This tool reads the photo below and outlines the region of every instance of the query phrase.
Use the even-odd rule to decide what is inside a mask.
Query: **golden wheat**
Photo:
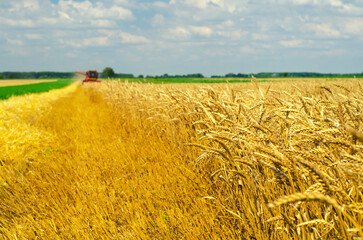
[[[93,239],[341,239],[362,237],[363,215],[363,182],[362,167],[363,147],[361,142],[363,93],[359,80],[339,81],[310,80],[305,82],[290,82],[259,83],[253,78],[251,83],[239,84],[196,84],[158,85],[108,81],[95,85],[73,86],[43,94],[13,98],[0,103],[0,166],[0,234],[5,239]]]

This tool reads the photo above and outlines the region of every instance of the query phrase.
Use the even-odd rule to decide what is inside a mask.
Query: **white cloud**
[[[37,40],[41,39],[41,35],[39,34],[33,34],[29,33],[31,34],[25,34],[25,37],[28,39],[33,40]]]
[[[155,26],[162,25],[165,23],[165,19],[163,15],[161,14],[156,14],[151,20],[151,24]]]
[[[78,19],[78,21],[82,20],[84,21],[96,19],[132,19],[133,15],[131,11],[122,7],[115,5],[109,8],[105,7],[101,2],[92,3],[89,1],[78,2],[74,2],[70,0],[59,0],[58,7],[59,5],[61,16],[69,15],[65,18],[72,19]]]
[[[302,40],[282,40],[279,42],[282,46],[287,47],[294,48],[298,47],[302,47],[304,43],[304,41]]]
[[[292,0],[292,3],[298,5],[312,4],[314,5],[318,4],[318,0]]]
[[[13,39],[7,38],[8,43],[12,45],[15,45],[20,46],[24,45],[24,42],[21,40],[17,39]]]
[[[66,12],[60,11],[58,12],[61,19],[65,19],[68,20],[73,21],[73,17],[72,19]]]
[[[204,36],[210,36],[212,33],[212,29],[208,27],[204,26],[190,26],[191,31],[196,34]]]
[[[127,9],[121,7],[115,6],[108,10],[106,8],[102,13],[102,17],[107,16],[111,18],[125,19],[129,19],[133,17],[133,15],[131,11]]]
[[[129,33],[123,32],[122,32],[118,35],[122,38],[121,42],[124,43],[148,43],[150,42],[146,37],[142,36],[134,35]]]
[[[327,48],[330,44],[329,42],[325,42],[322,44],[317,43],[315,40],[303,39],[295,39],[291,40],[283,40],[279,41],[279,44],[284,47],[287,48],[313,48],[318,49]]]
[[[7,25],[11,27],[34,27],[35,25],[34,21],[33,21],[29,19],[14,19],[3,17],[0,16],[0,22],[1,20],[2,24]]]
[[[341,0],[329,0],[330,5],[338,7],[343,6],[343,4]]]
[[[115,22],[110,20],[101,19],[97,19],[95,20],[91,20],[91,24],[92,26],[101,27],[110,27],[115,25]]]
[[[168,39],[183,40],[189,39],[193,37],[194,36],[199,36],[208,37],[212,35],[213,34],[213,30],[209,27],[205,26],[196,26],[190,25],[192,26],[187,26],[183,27],[179,26],[180,27],[170,28],[164,35],[164,37]]]
[[[332,27],[328,24],[311,24],[310,27],[310,29],[314,31],[318,37],[330,37],[337,38],[342,36],[342,34],[337,30]]]
[[[363,17],[359,18],[358,17],[356,18],[351,18],[347,19],[347,20],[344,24],[344,28],[346,33],[350,34],[363,36]]]
[[[230,27],[235,25],[235,24],[232,20],[228,20],[224,22],[223,21],[223,25],[227,27]],[[241,22],[242,20],[241,19],[243,18],[240,18]]]
[[[228,57],[234,54],[230,52],[225,49],[221,48],[217,49],[212,50],[214,51],[207,50],[203,51],[204,55],[211,57]]]
[[[236,26],[235,22],[231,20],[226,20],[228,21],[223,21],[223,22],[215,26],[219,29],[223,29],[222,30],[226,29],[230,29],[234,27],[235,26]]]
[[[38,0],[26,0],[18,1],[20,0],[17,0],[13,1],[8,1],[11,2],[11,7],[7,10],[10,12],[14,12],[14,13],[18,12],[22,12],[24,10],[28,11],[26,12],[31,12],[33,13],[40,10]]]
[[[190,37],[191,35],[191,33],[186,29],[182,27],[179,27],[170,29],[169,30],[167,34],[167,37],[173,39],[186,39]]]
[[[110,26],[112,22],[117,21],[130,20],[134,19],[133,13],[130,10],[123,7],[119,4],[107,6],[101,2],[92,2],[88,0],[83,1],[61,0],[56,4],[52,4],[49,0],[46,1],[42,0],[12,0],[8,9],[2,9],[0,5],[0,19],[3,26],[18,27],[33,27],[41,25],[44,26],[58,24],[66,24],[71,28],[70,24],[78,24],[83,25],[94,24],[99,27],[103,27]]]
[[[264,41],[269,40],[273,37],[272,36],[264,33],[252,33],[252,35],[251,35],[253,40]]]
[[[39,11],[40,9],[39,5],[37,0],[23,0],[22,6],[28,10],[29,11]]]
[[[170,5],[169,4],[164,2],[158,1],[156,2],[155,3],[154,1],[153,6],[160,8],[166,8]]]
[[[299,15],[298,18],[301,22],[305,22],[309,21],[309,16],[305,15]]]
[[[67,39],[61,38],[57,40],[58,43],[62,45],[69,46],[75,48],[82,48],[93,47],[106,46],[110,46],[111,44],[109,37],[110,36],[99,36],[95,37],[81,38]]]
[[[231,30],[227,31],[218,31],[217,34],[222,37],[224,38],[228,38],[232,40],[239,40],[243,39],[247,36],[247,32],[242,30]]]
[[[337,10],[344,13],[353,14],[357,14],[361,15],[361,14],[363,10],[362,5],[361,3],[361,7],[359,7],[353,3],[345,3],[344,1],[340,0],[273,0],[275,1],[272,1],[277,3],[281,6],[282,5],[291,5],[289,4],[296,5],[310,5],[316,9],[321,8],[325,9],[332,8],[332,10]],[[357,5],[358,1],[356,1]]]
[[[112,0],[112,2],[114,2],[116,4],[128,4],[129,2],[129,0]]]
[[[105,46],[109,45],[108,40],[108,38],[106,37],[95,37],[93,38],[87,38],[83,40],[83,46]]]
[[[187,6],[201,9],[205,9],[215,7],[213,8],[218,8],[224,11],[229,11],[227,12],[232,13],[236,11],[238,5],[242,3],[242,5],[244,1],[241,1],[237,2],[233,0],[170,0],[169,4],[172,5],[179,5],[183,6],[183,5]]]
[[[197,0],[199,1],[193,0],[185,0],[185,4],[187,4],[187,5],[199,8],[205,8],[210,4],[219,4],[220,1],[218,0]]]
[[[59,44],[63,46],[63,47],[67,47],[78,48],[84,47],[83,42],[79,39],[71,39],[73,40],[67,39],[58,39]]]
[[[60,23],[65,23],[69,21],[63,21],[57,18],[53,17],[42,17],[37,20],[37,25],[41,25],[45,26],[54,25]]]

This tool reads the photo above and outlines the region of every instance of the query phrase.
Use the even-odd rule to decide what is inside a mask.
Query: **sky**
[[[201,73],[207,76],[234,73],[282,72],[362,73],[363,69],[363,0],[161,0],[157,1],[136,0],[0,0],[0,71],[63,71],[68,72],[78,70],[84,71],[94,69],[101,71],[106,67],[112,67],[116,73],[148,74],[152,75]]]

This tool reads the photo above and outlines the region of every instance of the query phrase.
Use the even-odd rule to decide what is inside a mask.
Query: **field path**
[[[213,227],[216,215],[202,197],[207,195],[207,191],[196,171],[184,160],[188,154],[185,147],[173,142],[171,133],[162,134],[141,118],[130,117],[130,112],[117,111],[103,101],[101,96],[91,91],[85,91],[80,86],[72,92],[53,101],[50,108],[28,124],[32,129],[42,133],[47,137],[38,138],[37,147],[32,146],[33,151],[27,153],[26,142],[4,150],[1,157],[2,161],[0,203],[0,234],[8,238],[75,239],[177,239],[181,237],[189,239],[207,236]],[[21,155],[15,155],[16,150],[21,147],[25,149]]]

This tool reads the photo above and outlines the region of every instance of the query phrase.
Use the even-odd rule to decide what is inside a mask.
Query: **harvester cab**
[[[82,84],[86,82],[100,82],[102,81],[98,80],[98,73],[95,69],[94,71],[88,71],[85,73],[79,72],[77,71],[75,72],[81,74],[85,76],[85,78],[82,82]]]

